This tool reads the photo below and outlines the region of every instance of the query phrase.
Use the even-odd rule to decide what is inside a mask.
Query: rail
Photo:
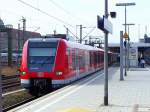
[[[6,76],[2,75],[2,88],[3,90],[6,89],[13,87],[20,86],[20,82],[19,77],[18,75]]]
[[[38,98],[36,97],[32,97],[30,98],[25,100],[10,106],[3,109],[3,112],[7,112],[7,111],[19,106],[34,100]]]

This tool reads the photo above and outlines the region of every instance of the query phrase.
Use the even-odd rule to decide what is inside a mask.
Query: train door
[[[79,63],[79,50],[77,48],[75,53],[76,57],[76,76],[78,79],[80,74]]]
[[[84,55],[85,57],[85,65],[86,67],[85,68],[87,72],[89,69],[90,63],[89,59],[90,61],[89,52],[87,51],[86,50]]]

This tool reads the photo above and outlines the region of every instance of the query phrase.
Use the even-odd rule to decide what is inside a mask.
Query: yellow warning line
[[[86,109],[80,108],[69,108],[71,109],[66,109],[58,112],[93,112],[91,111]]]

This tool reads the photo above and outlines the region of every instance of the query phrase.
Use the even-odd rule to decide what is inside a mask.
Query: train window
[[[93,59],[92,53],[91,51],[90,54],[90,66],[92,66],[92,59],[93,61],[92,57]]]
[[[72,69],[72,59],[71,52],[71,48],[67,48],[66,53],[66,54],[68,57],[68,61],[65,61],[69,68]]]
[[[75,63],[75,69],[78,69],[79,65],[79,49],[75,49],[75,61],[74,59]]]
[[[72,51],[72,66],[75,71],[76,67],[76,63],[75,61],[76,59],[75,50],[73,48]]]
[[[101,55],[100,60],[102,64],[104,61],[104,54],[102,52]]]
[[[29,69],[32,71],[38,71],[36,72],[40,71],[42,72],[45,71],[51,71],[54,64],[55,56],[56,52],[56,48],[29,48],[29,61],[28,59],[29,65]]]
[[[98,53],[94,52],[94,64],[97,64],[97,54]]]
[[[98,65],[100,62],[100,53],[98,51]]]
[[[29,52],[29,56],[55,56],[56,52],[56,48],[30,48]]]
[[[87,50],[84,55],[85,55],[84,59],[85,57],[85,65],[88,66],[89,66],[90,62],[89,52]]]

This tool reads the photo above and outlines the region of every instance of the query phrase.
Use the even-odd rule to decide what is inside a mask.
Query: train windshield
[[[32,71],[42,72],[51,71],[54,65],[55,58],[56,52],[56,48],[29,48],[29,62],[28,60],[29,65],[29,69]]]

